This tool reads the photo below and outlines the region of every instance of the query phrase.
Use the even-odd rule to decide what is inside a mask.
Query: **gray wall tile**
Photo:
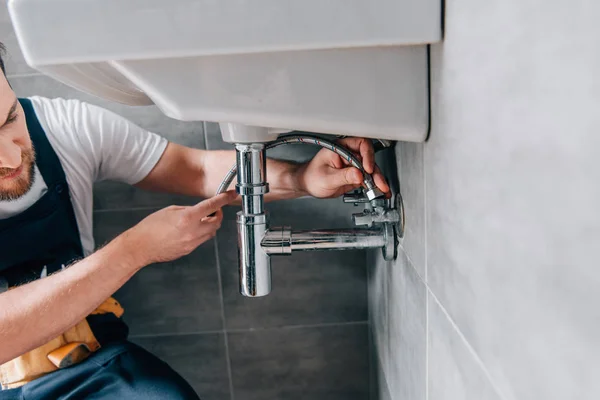
[[[382,400],[393,400],[392,396],[390,392],[389,387],[387,384],[387,382],[383,381],[380,385],[379,395],[379,399]]]
[[[206,148],[210,150],[234,150],[233,144],[223,142],[220,129],[219,124],[214,122],[205,122],[204,124],[205,138]]]
[[[356,325],[311,328],[264,330],[229,334],[230,351],[235,398],[246,400],[298,400],[302,399],[323,400],[366,400],[369,394],[368,337],[366,324]]]
[[[429,300],[429,331],[428,335],[429,349],[428,357],[429,375],[429,400],[501,400],[488,378],[463,340],[453,326],[432,295]]]
[[[378,393],[379,399],[382,400],[394,400],[394,399],[391,392],[390,386],[388,383],[381,365],[378,366],[379,370]]]
[[[409,399],[414,400],[426,400],[426,313],[427,290],[425,284],[418,275],[405,254],[401,251],[398,258],[389,270],[388,306],[389,310],[389,355],[390,359],[386,373],[386,377],[393,400]]]
[[[0,40],[6,47],[7,53],[5,57],[3,57],[8,76],[14,75],[35,73],[36,71],[31,68],[26,64],[19,46],[8,12],[7,5],[7,1],[0,1]]]
[[[184,335],[136,338],[132,341],[148,350],[166,362],[176,371],[190,383],[202,400],[230,400],[229,383],[224,338],[224,334],[203,334],[201,335]]]
[[[379,400],[379,362],[377,354],[377,349],[374,342],[373,333],[371,329],[371,324],[369,321],[368,349],[369,357],[369,400]]]
[[[380,373],[379,380],[381,383],[381,375],[390,372],[390,353],[389,318],[389,297],[388,295],[390,283],[390,270],[394,264],[390,262],[386,262],[378,251],[372,250],[368,252],[367,264],[368,276],[369,321],[372,328],[372,338],[376,353],[378,362],[375,367]]]
[[[222,227],[217,236],[225,305],[226,325],[228,329],[254,328],[292,325],[329,323],[367,320],[365,253],[360,251],[298,253],[288,257],[273,257],[272,262],[273,291],[269,296],[251,299],[242,297],[239,293],[239,279],[237,257],[237,241],[235,219],[237,208],[229,207],[225,209],[225,217]],[[278,202],[268,204],[273,226],[291,225],[295,229],[341,226],[345,225],[330,208],[339,206],[339,200],[332,201],[308,199]]]
[[[406,220],[405,225],[405,233],[403,239],[401,239],[401,244],[412,263],[417,269],[421,277],[426,278],[425,257],[425,186],[423,156],[423,144],[419,143],[414,143],[398,142],[395,149],[398,166],[398,175],[400,182],[400,187],[403,200]]]
[[[388,389],[392,400],[424,400],[426,396],[426,314],[427,288],[408,259],[404,251],[400,250],[399,258],[393,262],[385,262],[379,254],[371,253],[374,258],[369,263],[369,294],[371,324],[379,365],[374,366],[384,375],[379,377],[380,393]],[[382,388],[383,382],[387,387]]]
[[[221,305],[214,245],[214,241],[209,241],[187,256],[172,262],[153,265],[144,268],[126,283],[115,295],[125,308],[124,320],[128,323],[132,335],[142,335],[186,333],[217,330],[222,329]],[[120,211],[95,213],[94,234],[99,246],[135,224],[154,210],[142,210],[140,211]]]
[[[374,342],[374,334],[375,336],[374,326],[370,322],[369,349],[370,371],[371,375],[370,382],[370,400],[392,400],[390,389],[386,379],[384,370],[378,354],[378,350]]]
[[[429,285],[490,371],[493,380],[508,399],[588,399],[600,397],[600,382],[594,372],[600,368],[600,322],[597,306],[600,302],[600,271],[597,267],[600,256],[600,214],[596,211],[600,200],[600,169],[597,164],[600,91],[590,89],[600,65],[600,54],[593,50],[599,30],[592,17],[600,11],[600,2],[572,7],[565,3],[546,3],[536,0],[488,3],[465,0],[448,3],[446,19],[446,43],[432,47],[432,135],[425,148]],[[539,35],[548,25],[553,27],[549,34]],[[484,25],[467,22],[487,20]]]

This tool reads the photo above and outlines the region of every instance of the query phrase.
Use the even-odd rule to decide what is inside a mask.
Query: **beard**
[[[0,201],[13,201],[18,199],[30,191],[35,179],[35,150],[33,146],[29,149],[22,151],[22,162],[20,168],[22,167],[22,171],[18,177],[11,179],[1,179],[10,175],[17,170],[10,168],[0,168]]]

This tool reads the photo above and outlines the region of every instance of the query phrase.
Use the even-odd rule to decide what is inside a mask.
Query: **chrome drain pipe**
[[[396,234],[402,215],[398,211],[398,207],[383,198],[383,194],[375,185],[371,176],[365,172],[361,163],[352,153],[337,144],[310,135],[295,135],[281,138],[272,143],[236,143],[236,166],[231,169],[219,187],[219,194],[227,189],[237,174],[238,180],[236,190],[242,197],[242,209],[237,215],[238,251],[240,286],[240,293],[247,297],[258,297],[268,295],[271,290],[271,255],[289,255],[295,251],[341,250],[381,248],[385,259],[390,261],[396,257],[397,240]],[[355,225],[364,227],[357,229],[338,230],[292,231],[289,227],[270,229],[268,214],[264,208],[264,195],[269,192],[266,165],[266,149],[286,143],[301,143],[316,144],[339,154],[364,173],[364,187],[361,192],[346,196],[344,202],[364,203],[367,209],[362,213],[354,215]]]

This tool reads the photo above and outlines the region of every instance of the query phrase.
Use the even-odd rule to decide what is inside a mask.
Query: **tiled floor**
[[[366,253],[358,251],[342,252],[307,253],[273,259],[273,292],[268,297],[253,299],[243,298],[238,291],[237,248],[235,228],[235,208],[229,206],[225,211],[224,223],[215,240],[206,243],[189,256],[174,262],[145,267],[115,295],[127,309],[124,318],[131,328],[132,340],[160,356],[188,380],[204,400],[301,399],[353,399],[362,400],[368,398],[370,389],[366,273]],[[99,245],[111,239],[159,208],[170,203],[189,204],[197,199],[153,194],[119,184],[105,183],[96,186],[95,236]],[[290,225],[296,229],[350,226],[350,214],[356,209],[337,200],[302,199],[268,204],[274,225]]]
[[[345,252],[305,253],[273,260],[273,293],[265,298],[247,299],[238,293],[237,253],[234,216],[236,209],[226,208],[224,224],[216,239],[203,245],[189,256],[174,262],[148,266],[131,279],[115,296],[126,309],[124,318],[130,326],[133,340],[161,357],[187,378],[204,400],[231,399],[230,385],[236,399],[367,399],[369,390],[368,333],[365,256],[364,252]],[[315,223],[345,225],[335,211],[339,201],[325,201],[316,208],[314,199],[300,199],[292,201],[270,204],[275,222],[302,228]],[[113,210],[95,211],[95,236],[99,245],[111,239],[152,212],[156,208],[122,209],[116,205]],[[101,186],[96,197],[107,198]],[[139,192],[134,195],[142,198],[145,193]]]

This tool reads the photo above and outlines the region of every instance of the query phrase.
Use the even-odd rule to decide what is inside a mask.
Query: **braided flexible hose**
[[[313,144],[334,152],[346,160],[354,167],[358,169],[363,173],[365,186],[366,186],[368,190],[375,190],[377,189],[373,181],[372,176],[365,171],[361,162],[348,150],[328,140],[316,136],[305,134],[300,135],[295,134],[291,135],[283,136],[276,140],[266,145],[264,149],[269,149],[286,144],[298,143]],[[217,195],[226,191],[237,174],[237,165],[234,165],[228,172],[223,180],[217,190]]]

